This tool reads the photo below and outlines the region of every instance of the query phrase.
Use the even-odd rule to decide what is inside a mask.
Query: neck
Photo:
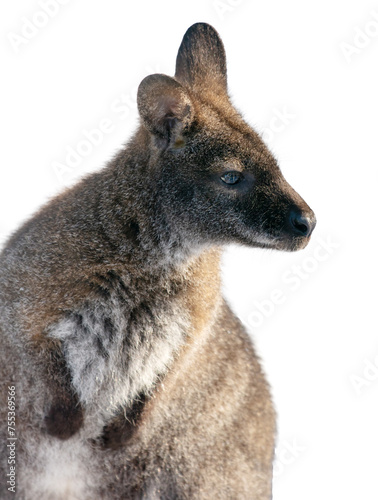
[[[166,374],[182,351],[206,338],[216,317],[221,299],[220,293],[219,250],[211,249],[190,260],[183,266],[177,266],[169,278],[162,276],[159,285],[153,280],[149,283],[147,278],[131,282],[127,273],[117,277],[114,286],[110,286],[106,298],[92,301],[60,321],[50,332],[50,337],[57,339],[63,344],[74,387],[81,402],[88,408],[99,409],[106,418],[113,416],[119,407],[128,407],[138,395],[152,393],[158,383]],[[70,342],[73,335],[76,343]]]
[[[127,266],[133,266],[136,273],[139,268],[142,274],[170,272],[177,267],[181,267],[210,248],[209,244],[197,241],[191,236],[185,235],[179,223],[173,224],[169,217],[169,212],[161,199],[156,199],[156,188],[146,182],[149,176],[146,171],[149,167],[149,158],[140,154],[140,144],[138,148],[138,155],[132,143],[117,156],[102,177],[101,188],[98,192],[97,199],[96,216],[100,224],[104,238],[100,251],[106,250],[106,257],[111,259],[115,262],[124,261]]]

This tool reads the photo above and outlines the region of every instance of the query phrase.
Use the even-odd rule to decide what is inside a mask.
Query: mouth
[[[289,213],[290,217],[285,220],[280,227],[259,229],[253,228],[247,228],[244,226],[238,227],[234,234],[239,243],[245,244],[252,247],[276,250],[290,252],[298,251],[304,249],[308,244],[311,238],[312,233],[316,225],[316,218],[312,211],[304,215],[294,211]]]
[[[311,238],[310,236],[306,237],[296,237],[289,239],[283,239],[279,241],[277,246],[275,248],[278,250],[293,252],[301,250],[305,248],[308,244]]]
[[[289,213],[289,217],[285,221],[282,228],[275,234],[270,234],[267,232],[257,237],[257,243],[266,248],[292,252],[304,249],[308,244],[311,238],[312,233],[316,225],[316,218],[313,212],[310,209],[307,213],[292,209]]]
[[[263,235],[265,236],[260,236],[254,239],[253,246],[260,248],[276,250],[281,251],[293,252],[301,250],[305,248],[308,244],[311,238],[311,235],[307,236],[282,236],[278,237]]]

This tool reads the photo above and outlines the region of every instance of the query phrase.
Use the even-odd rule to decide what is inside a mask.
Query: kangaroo
[[[249,336],[221,295],[220,260],[222,247],[230,243],[289,251],[305,248],[316,223],[313,211],[284,179],[276,161],[258,134],[243,119],[228,97],[225,49],[217,32],[209,24],[197,23],[188,29],[178,50],[175,77],[158,74],[147,76],[140,84],[137,97],[140,122],[134,136],[104,169],[87,177],[49,202],[9,239],[0,257],[0,301],[1,447],[1,498],[61,500],[112,499],[228,499],[266,500],[270,498],[275,437],[275,414],[268,386]],[[10,470],[7,393],[15,403],[14,479],[16,495],[8,478]]]

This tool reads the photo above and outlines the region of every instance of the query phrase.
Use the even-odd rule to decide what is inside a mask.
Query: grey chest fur
[[[136,301],[134,294],[124,286],[121,280],[121,285],[110,291],[106,296],[85,302],[79,309],[65,317],[50,328],[49,337],[60,340],[74,388],[82,405],[88,410],[95,407],[105,420],[127,405],[140,393],[149,394],[156,383],[166,372],[184,341],[189,327],[181,304],[174,295],[167,301],[167,292],[154,294]]]

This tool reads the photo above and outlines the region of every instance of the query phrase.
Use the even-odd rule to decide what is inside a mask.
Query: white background
[[[140,79],[152,72],[174,73],[175,56],[185,30],[196,21],[210,22],[222,35],[228,58],[229,86],[234,102],[248,121],[262,133],[278,159],[287,179],[315,211],[319,222],[309,246],[302,252],[292,254],[235,248],[228,249],[224,261],[225,294],[253,336],[271,385],[278,414],[279,429],[274,494],[275,500],[355,499],[378,500],[378,401],[378,349],[376,304],[377,272],[377,220],[378,4],[366,0],[305,2],[298,0],[121,1],[70,0],[24,43],[15,43],[15,35],[22,36],[26,19],[44,24],[39,0],[22,0],[1,3],[1,136],[0,233],[4,238],[51,196],[87,172],[101,168],[129,137],[137,123],[135,96]],[[112,130],[67,174],[59,178],[53,168],[54,162],[65,163],[68,147],[76,148],[85,137],[83,131],[96,129],[105,118]],[[280,297],[280,304],[271,303],[271,294]]]

